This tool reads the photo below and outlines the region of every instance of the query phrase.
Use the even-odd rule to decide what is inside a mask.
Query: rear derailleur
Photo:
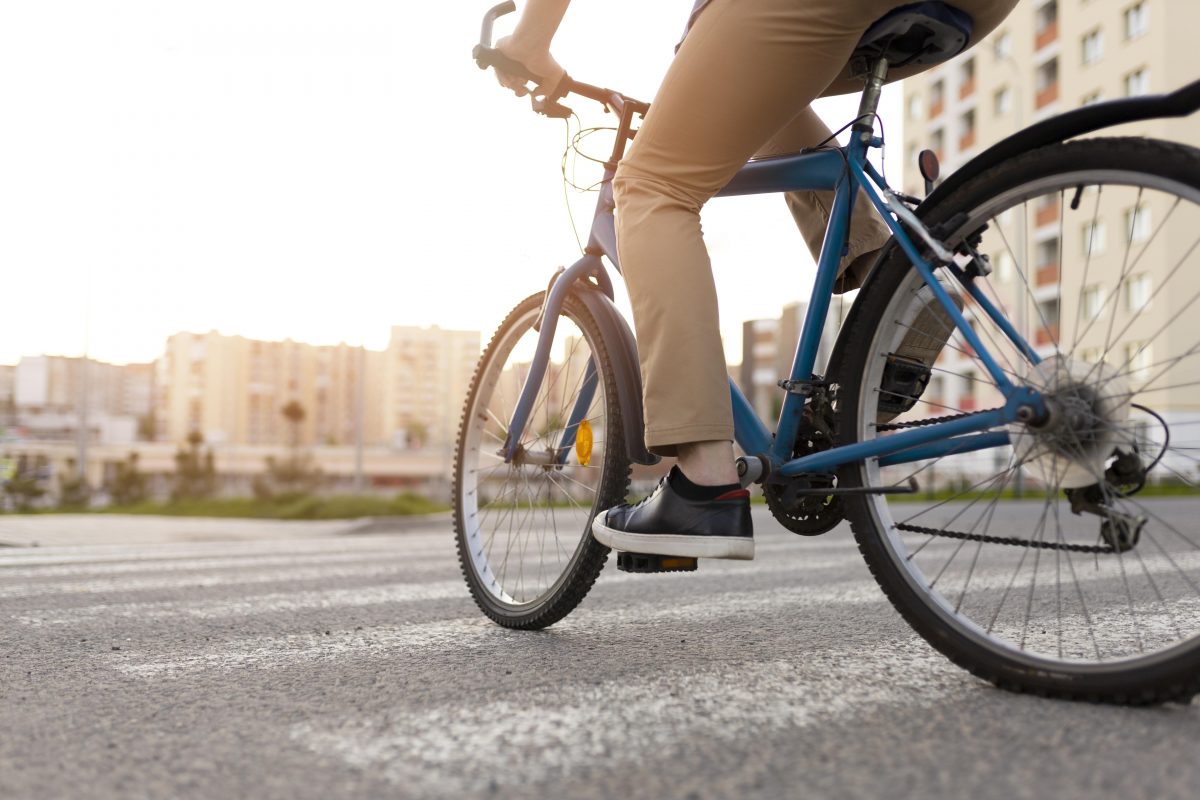
[[[1147,521],[1146,516],[1136,516],[1119,511],[1107,504],[1110,498],[1130,496],[1140,490],[1144,484],[1146,471],[1138,454],[1117,449],[1114,454],[1116,458],[1105,471],[1104,486],[1098,483],[1085,487],[1064,490],[1073,513],[1079,515],[1085,512],[1101,517],[1100,538],[1116,552],[1128,552],[1138,544],[1141,532]]]

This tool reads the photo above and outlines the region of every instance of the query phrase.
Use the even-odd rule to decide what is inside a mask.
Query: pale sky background
[[[153,360],[172,332],[212,330],[258,338],[385,347],[391,324],[481,330],[485,342],[509,308],[544,285],[555,267],[579,257],[564,204],[559,164],[565,141],[564,124],[531,114],[526,101],[503,91],[468,58],[489,0],[421,3],[371,0],[213,0],[205,2],[38,0],[0,6],[0,330],[0,363],[15,363],[23,354],[82,354],[117,362]],[[783,304],[808,294],[813,264],[779,196],[717,199],[704,212],[706,240],[713,257],[727,354],[740,361],[740,324],[745,319],[777,316]],[[575,0],[555,42],[554,54],[573,76],[650,100],[672,56],[692,0]],[[890,86],[881,107],[890,143],[889,179],[899,185],[902,138],[899,87]],[[818,110],[835,129],[853,117],[857,96],[819,101]],[[585,124],[612,124],[613,118],[586,100],[571,103]],[[595,196],[571,193],[575,216],[585,237]],[[579,183],[591,184],[600,173],[580,161]],[[497,36],[510,31],[515,15],[498,22]],[[618,282],[619,303],[629,314],[623,286]]]

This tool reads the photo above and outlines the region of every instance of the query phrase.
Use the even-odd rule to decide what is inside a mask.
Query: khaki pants
[[[700,209],[753,155],[796,151],[824,140],[830,132],[808,105],[817,97],[862,88],[847,77],[847,62],[866,28],[889,10],[905,3],[894,0],[712,0],[686,36],[614,181],[619,257],[632,304],[643,379],[647,448],[660,455],[674,456],[680,443],[733,439],[732,411],[712,271],[700,230]],[[852,217],[848,253],[840,265],[839,292],[859,286],[870,263],[846,270],[858,257],[879,249],[891,234],[861,192]],[[815,259],[820,252],[833,192],[791,192],[785,199]],[[953,4],[974,17],[972,44],[998,25],[1017,0],[957,0]],[[911,68],[896,71],[891,80],[920,70]]]

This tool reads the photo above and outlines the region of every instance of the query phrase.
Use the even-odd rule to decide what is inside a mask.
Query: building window
[[[1058,33],[1057,23],[1058,15],[1058,7],[1057,0],[1049,0],[1035,10],[1035,49],[1041,49],[1057,39]]]
[[[1088,106],[1102,101],[1103,98],[1101,90],[1096,90],[1084,96],[1081,100],[1080,105],[1083,106]]]
[[[995,274],[998,280],[1002,282],[1008,282],[1014,277],[1014,263],[1012,257],[1006,252],[1000,252],[994,257]]]
[[[1140,242],[1145,240],[1150,236],[1151,220],[1150,209],[1144,206],[1138,206],[1125,211],[1125,230],[1130,242]]]
[[[1124,90],[1126,96],[1137,96],[1144,95],[1149,93],[1149,86],[1148,69],[1142,68],[1127,74],[1124,79]]]
[[[944,104],[944,81],[940,79],[932,84],[930,88],[930,110],[929,114],[930,118],[936,117],[942,112]]]
[[[960,99],[968,97],[974,92],[975,86],[975,60],[973,57],[964,61],[960,69],[960,80],[959,95]]]
[[[1132,375],[1139,379],[1144,379],[1153,363],[1152,350],[1152,345],[1146,342],[1130,342],[1125,347],[1125,358],[1127,367]]]
[[[907,115],[909,119],[917,119],[920,117],[922,105],[922,96],[918,93],[914,93],[909,96],[907,106]]]
[[[1124,30],[1126,39],[1133,39],[1142,35],[1146,32],[1148,24],[1148,3],[1143,1],[1131,6],[1124,11]]]
[[[1082,63],[1086,65],[1097,62],[1103,55],[1103,38],[1101,29],[1097,28],[1084,35],[1082,42]]]
[[[1150,275],[1146,273],[1141,273],[1130,278],[1126,286],[1125,298],[1127,310],[1131,313],[1137,313],[1148,305],[1152,292],[1152,284]]]
[[[1102,255],[1106,248],[1106,230],[1103,221],[1098,220],[1093,223],[1086,223],[1082,229],[1082,252],[1087,256],[1093,256]]]
[[[1036,343],[1040,345],[1051,344],[1057,342],[1059,333],[1059,299],[1056,297],[1038,302],[1039,322],[1043,324],[1039,329],[1035,338]]]
[[[975,112],[973,109],[963,113],[960,117],[960,129],[959,150],[969,150],[975,144]]]
[[[1094,284],[1085,288],[1082,294],[1082,309],[1085,320],[1092,320],[1098,317],[1104,302],[1104,290],[1102,285],[1098,284]]]
[[[940,160],[944,151],[944,134],[943,129],[939,128],[931,132],[930,141],[930,147]]]
[[[1056,283],[1059,277],[1059,266],[1058,262],[1059,242],[1058,238],[1051,238],[1038,243],[1036,247],[1036,261],[1035,286],[1041,286]]]
[[[1007,31],[996,35],[993,44],[993,53],[996,60],[1004,60],[1010,57],[1012,52],[1011,36]]]
[[[1058,58],[1051,58],[1036,69],[1035,79],[1036,87],[1036,108],[1041,108],[1057,100],[1058,96]]]
[[[1006,86],[997,90],[993,96],[993,108],[995,116],[1005,116],[1011,111],[1012,101],[1012,90]]]

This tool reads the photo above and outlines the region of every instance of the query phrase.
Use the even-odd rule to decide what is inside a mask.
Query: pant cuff
[[[678,457],[678,445],[707,441],[733,441],[733,427],[728,424],[699,424],[686,426],[661,429],[646,429],[645,436],[647,449],[653,454],[665,457]]]

